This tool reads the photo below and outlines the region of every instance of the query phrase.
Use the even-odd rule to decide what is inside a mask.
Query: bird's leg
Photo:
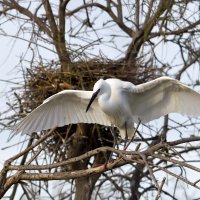
[[[128,141],[128,137],[127,126],[127,122],[125,122],[125,133],[124,146],[124,150],[126,146],[126,145]]]
[[[114,127],[112,124],[110,131],[111,129],[111,134],[112,134],[114,141],[113,146],[114,148],[117,144],[117,149],[119,149],[119,147],[117,141],[117,135],[114,129]]]
[[[141,122],[140,118],[139,120],[138,118],[138,123],[136,129],[135,129],[133,134],[130,140],[129,141],[129,142],[124,148],[125,151],[133,140],[138,129]]]

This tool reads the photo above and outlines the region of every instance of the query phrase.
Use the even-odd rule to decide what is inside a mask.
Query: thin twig
[[[159,200],[161,193],[164,183],[165,183],[166,177],[164,177],[162,181],[160,186],[159,186],[157,195],[155,199],[155,200]]]
[[[133,140],[138,129],[141,122],[140,119],[137,125],[136,129],[135,129],[133,134],[127,145],[126,145],[124,149],[125,151]]]
[[[12,157],[8,160],[7,159],[6,164],[10,163],[17,159],[31,150],[37,146],[41,143],[53,133],[56,128],[56,127],[52,129],[45,134],[44,135],[43,137],[39,139],[36,143],[30,146],[18,154]]]

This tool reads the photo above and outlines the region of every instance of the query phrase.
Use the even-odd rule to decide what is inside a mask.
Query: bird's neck
[[[105,83],[101,89],[100,92],[99,101],[104,101],[104,102],[108,101],[111,95],[111,88],[109,84],[107,83]]]
[[[99,102],[103,102],[106,103],[109,99],[111,95],[112,94],[108,91],[106,91],[106,92],[100,95],[98,99]]]
[[[108,109],[109,110],[110,105],[111,89],[108,83],[107,85],[105,85],[102,92],[99,96],[98,98],[98,102],[102,110],[103,110],[106,114]]]

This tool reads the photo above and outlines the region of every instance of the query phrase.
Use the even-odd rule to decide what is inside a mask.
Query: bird
[[[171,113],[178,113],[196,117],[200,115],[200,94],[186,85],[175,79],[165,76],[163,76],[145,83],[137,85],[127,81],[123,81],[116,78],[100,79],[94,84],[93,91],[75,90],[64,90],[53,95],[48,98],[40,105],[17,124],[14,129],[15,133],[27,134],[40,131],[71,124],[83,123],[94,124],[98,124],[106,126],[113,126],[118,128],[122,139],[133,137],[134,125],[140,123],[138,122],[146,123]]]

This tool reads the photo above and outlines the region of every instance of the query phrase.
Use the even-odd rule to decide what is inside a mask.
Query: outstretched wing
[[[39,106],[28,115],[20,122],[14,127],[14,131],[18,133],[21,132],[22,134],[35,132],[52,128],[66,125],[70,124],[83,123],[95,123],[110,126],[110,121],[102,111],[98,104],[97,100],[94,101],[87,113],[86,112],[86,108],[89,101],[92,95],[92,91],[68,90],[64,90],[48,98]]]
[[[132,110],[134,117],[142,120],[142,122],[148,122],[152,120],[173,112],[184,114],[191,116],[200,116],[200,94],[183,84],[177,80],[167,77],[162,77],[155,80],[139,85],[135,86],[129,87],[129,94]]]

